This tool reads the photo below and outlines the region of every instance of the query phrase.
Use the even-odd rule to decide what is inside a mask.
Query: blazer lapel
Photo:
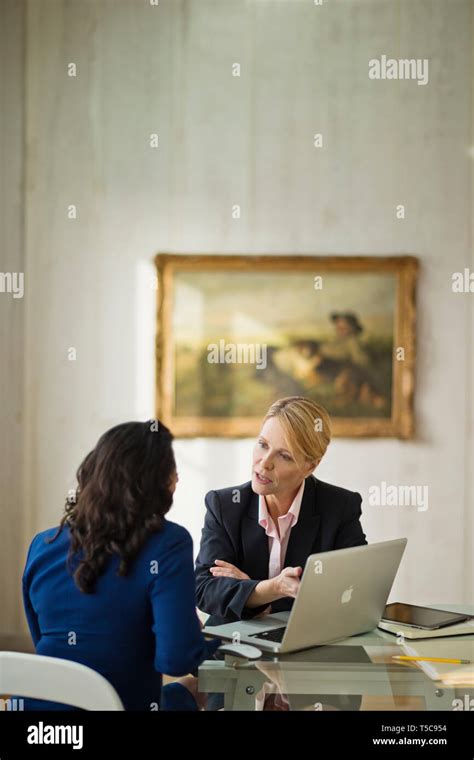
[[[264,529],[258,524],[258,495],[252,491],[248,510],[242,520],[242,528],[243,564],[244,570],[252,579],[261,580],[268,578],[269,558],[268,538]]]
[[[311,475],[306,479],[301,506],[297,524],[291,529],[284,565],[286,567],[292,566],[293,567],[300,566],[304,569],[305,564],[308,557],[313,552],[313,548],[316,542],[320,523],[320,516],[317,512],[316,505],[316,481]]]
[[[308,556],[313,553],[318,536],[320,521],[320,516],[317,512],[316,501],[316,480],[311,476],[306,479],[300,512],[297,524],[291,530],[284,566],[300,566],[304,568]],[[268,579],[269,557],[268,538],[264,530],[258,523],[258,495],[252,491],[248,509],[242,520],[242,537],[243,555],[242,568],[253,579]]]

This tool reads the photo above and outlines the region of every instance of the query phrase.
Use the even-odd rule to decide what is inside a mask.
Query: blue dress
[[[25,611],[37,654],[67,659],[87,665],[105,677],[117,691],[126,710],[197,709],[194,699],[183,686],[174,683],[162,688],[162,673],[178,677],[194,672],[203,660],[211,658],[221,641],[206,641],[202,635],[196,612],[192,541],[187,529],[165,519],[162,531],[149,536],[133,563],[127,576],[118,576],[119,557],[112,555],[104,573],[99,577],[94,594],[80,592],[65,564],[71,540],[67,526],[52,543],[45,542],[56,533],[56,527],[40,533],[31,542],[23,576],[23,592]],[[25,709],[74,709],[57,703],[25,699]]]

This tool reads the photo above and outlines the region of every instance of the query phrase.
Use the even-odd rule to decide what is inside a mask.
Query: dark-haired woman
[[[162,672],[172,676],[184,676],[195,671],[200,663],[211,656],[220,642],[204,640],[196,612],[192,541],[188,530],[164,518],[172,504],[177,475],[170,430],[157,421],[123,423],[106,432],[80,465],[77,474],[78,485],[74,498],[68,499],[60,526],[38,534],[31,543],[23,577],[24,606],[37,654],[67,659],[85,664],[101,674],[114,686],[127,710],[198,709],[202,706],[192,676],[162,688]],[[64,705],[29,699],[24,701],[26,709],[66,709]]]

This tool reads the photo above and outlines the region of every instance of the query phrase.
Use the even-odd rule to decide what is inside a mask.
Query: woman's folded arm
[[[240,579],[220,577],[213,577],[209,569],[214,566],[215,560],[219,559],[238,566],[238,558],[229,536],[223,525],[220,502],[216,491],[210,491],[206,497],[206,513],[199,555],[197,557],[195,570],[197,601],[199,609],[212,615],[233,620],[253,617],[265,609],[266,603],[250,609],[246,605],[256,586],[260,583],[260,579]]]

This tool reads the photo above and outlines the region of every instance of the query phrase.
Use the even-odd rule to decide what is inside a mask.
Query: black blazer
[[[205,499],[207,510],[199,554],[196,561],[196,585],[198,608],[211,615],[206,625],[215,625],[253,617],[265,609],[267,605],[254,608],[246,608],[245,603],[258,582],[268,578],[269,552],[267,535],[258,522],[258,495],[251,489],[251,481],[242,485],[208,492]],[[362,500],[360,494],[319,480],[310,475],[306,480],[298,522],[291,530],[284,566],[300,566],[304,568],[308,556],[315,553],[367,544],[360,521]],[[222,577],[214,578],[209,570],[217,558],[233,564],[248,575],[251,580],[240,580]],[[291,609],[294,599],[286,597],[272,603],[272,613]]]

